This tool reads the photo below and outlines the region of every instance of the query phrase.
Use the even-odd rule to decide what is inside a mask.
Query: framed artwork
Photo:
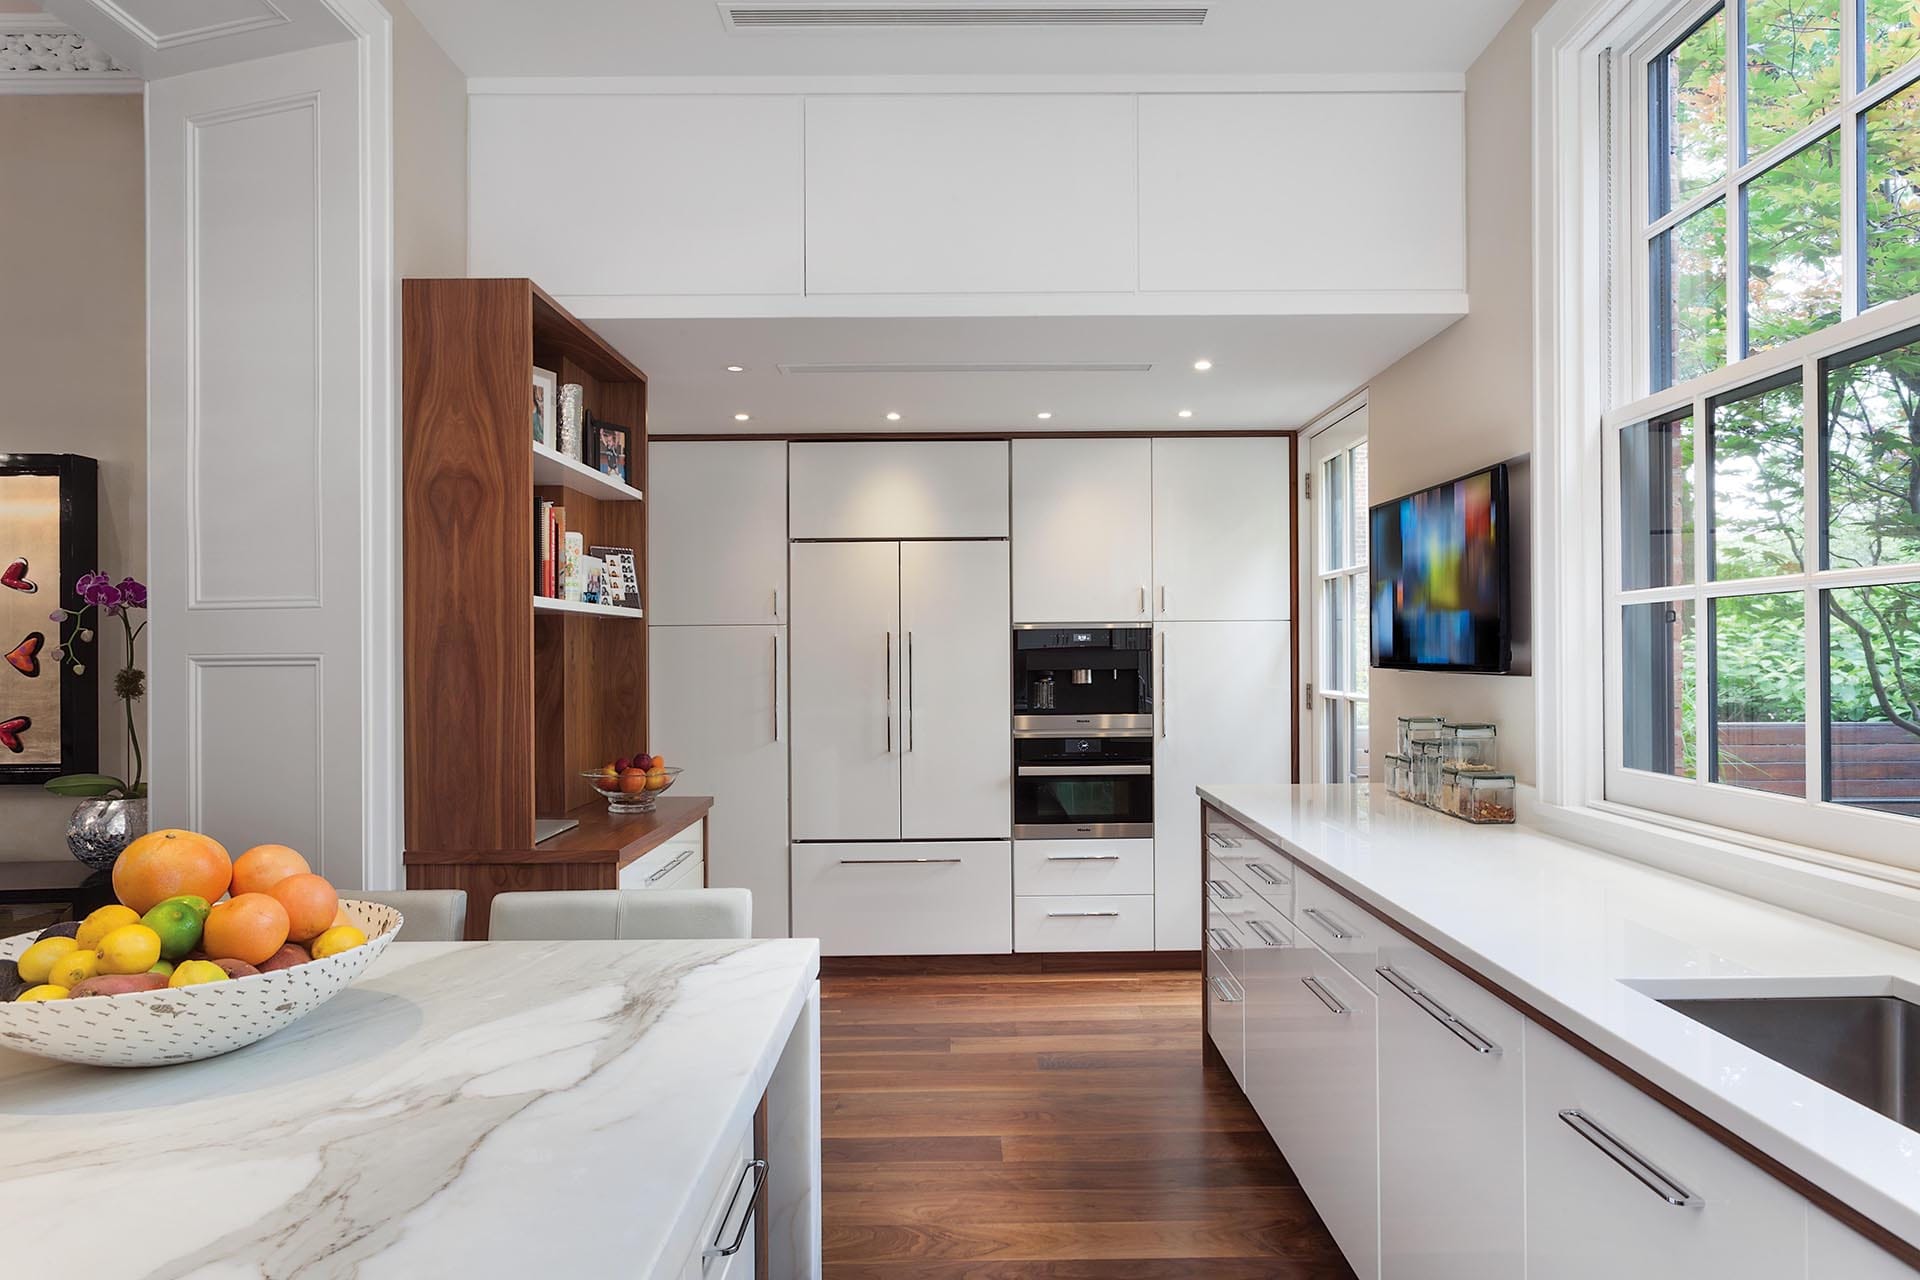
[[[601,473],[614,477],[626,484],[630,484],[628,455],[630,444],[629,428],[596,418],[590,420],[587,434],[589,450],[588,463]]]
[[[603,591],[600,597],[600,602],[625,608],[637,609],[641,608],[636,558],[633,549],[596,546],[590,550],[603,562]]]
[[[558,383],[556,373],[534,366],[533,371],[532,400],[532,437],[535,443],[551,448],[556,448],[558,439]]]
[[[60,454],[0,454],[0,652],[0,783],[38,785],[63,774],[95,771],[98,766],[98,682],[92,653],[81,654],[81,673],[55,656],[61,630],[50,614],[80,606],[77,580],[97,566],[97,463],[91,458]]]

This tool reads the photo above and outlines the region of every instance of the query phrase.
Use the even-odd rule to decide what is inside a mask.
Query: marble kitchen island
[[[141,1071],[74,1067],[0,1050],[0,1232],[10,1273],[140,1277],[702,1276],[702,1249],[737,1236],[746,1201],[714,1226],[736,1186],[749,1186],[742,1156],[765,1096],[767,1177],[763,1273],[778,1278],[819,1275],[818,945],[812,940],[394,944],[356,984],[302,1021],[253,1047],[203,1062]],[[704,1274],[747,1280],[747,1268],[712,1266]]]

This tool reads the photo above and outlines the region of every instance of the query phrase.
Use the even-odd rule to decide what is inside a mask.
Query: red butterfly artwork
[[[0,585],[18,591],[29,594],[37,592],[39,585],[27,578],[29,564],[26,557],[17,557],[4,570],[0,570]]]
[[[21,736],[31,728],[32,722],[30,718],[22,716],[12,718],[0,723],[0,746],[15,754],[22,753],[25,747]]]
[[[37,677],[40,673],[39,654],[44,644],[44,634],[36,631],[30,633],[20,644],[4,655],[8,664],[28,678]]]

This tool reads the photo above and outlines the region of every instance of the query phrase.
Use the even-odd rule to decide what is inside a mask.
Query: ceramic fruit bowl
[[[342,898],[340,904],[351,921],[367,935],[368,942],[329,957],[274,971],[197,985],[127,994],[24,1003],[0,1003],[0,1047],[68,1063],[118,1067],[158,1066],[210,1058],[250,1045],[297,1021],[347,987],[392,942],[404,919],[399,911],[380,904]],[[0,960],[11,975],[13,962],[39,935],[21,934],[0,941]]]
[[[624,775],[610,775],[603,771],[587,771],[582,774],[597,793],[607,800],[609,812],[617,814],[650,813],[654,811],[656,799],[671,787],[682,769],[676,767],[658,766],[648,771],[630,770]]]

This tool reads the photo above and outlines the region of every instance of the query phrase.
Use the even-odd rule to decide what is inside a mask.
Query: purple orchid
[[[95,634],[87,614],[89,609],[120,620],[126,643],[126,660],[115,676],[114,691],[125,705],[128,759],[131,765],[131,782],[92,774],[62,776],[45,785],[57,794],[76,796],[144,796],[143,764],[133,706],[145,693],[145,675],[135,664],[135,645],[147,622],[132,619],[132,611],[146,609],[148,602],[147,586],[129,575],[114,583],[104,571],[95,570],[80,576],[74,587],[83,604],[77,609],[55,609],[48,620],[61,625],[64,632],[47,656],[78,675],[87,671],[80,648],[94,644]]]
[[[117,588],[126,607],[144,609],[147,604],[147,589],[144,584],[129,576],[122,579]]]

